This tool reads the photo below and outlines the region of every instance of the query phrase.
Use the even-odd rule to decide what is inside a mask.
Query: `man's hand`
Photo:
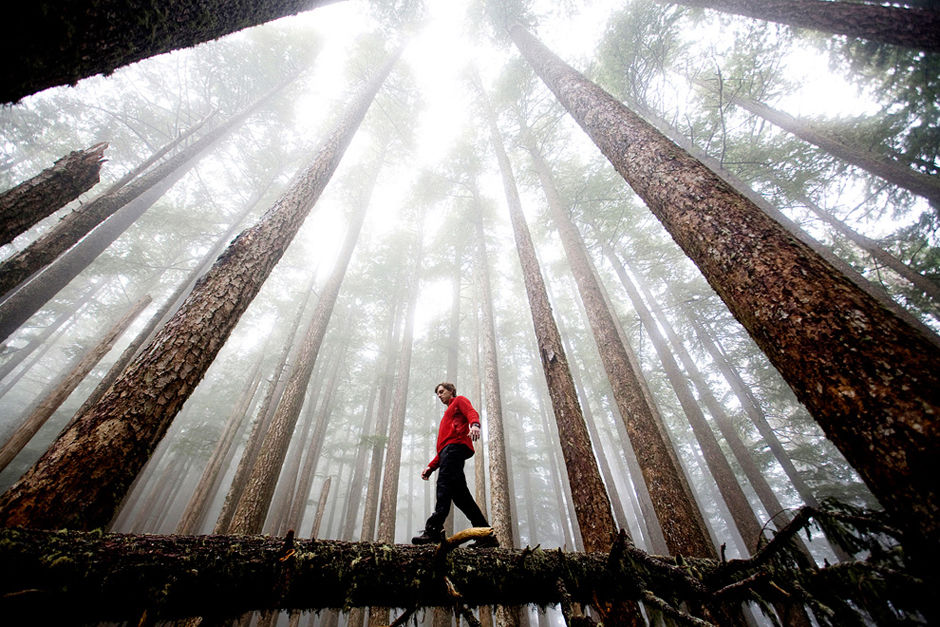
[[[426,467],[421,473],[421,478],[426,481],[428,480],[433,471],[430,467]]]
[[[469,429],[471,441],[476,441],[480,439],[481,435],[481,430],[479,424],[472,424]]]

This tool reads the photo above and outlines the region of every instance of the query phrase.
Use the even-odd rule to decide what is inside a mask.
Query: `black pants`
[[[467,447],[461,444],[450,444],[441,451],[439,457],[440,464],[436,486],[436,503],[434,511],[427,521],[425,528],[428,531],[440,531],[449,512],[452,503],[464,513],[474,527],[489,527],[488,523],[475,501],[468,488],[463,470],[465,461],[472,453]]]

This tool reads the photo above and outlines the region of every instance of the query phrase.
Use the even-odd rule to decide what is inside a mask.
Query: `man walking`
[[[479,440],[481,431],[478,413],[465,396],[456,396],[456,388],[452,383],[444,382],[436,386],[435,393],[447,408],[440,422],[436,448],[437,455],[421,473],[421,478],[426,481],[435,470],[440,470],[436,486],[436,502],[434,511],[428,519],[421,534],[411,539],[414,544],[423,544],[444,541],[443,526],[452,502],[464,513],[474,527],[486,527],[490,526],[468,489],[463,469],[465,460],[474,455],[473,442]],[[499,543],[495,536],[491,535],[476,540],[471,546],[475,548],[497,547]]]

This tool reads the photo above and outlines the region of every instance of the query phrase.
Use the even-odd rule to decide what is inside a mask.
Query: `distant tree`
[[[10,103],[35,92],[58,85],[74,84],[80,79],[97,74],[109,74],[119,67],[172,50],[189,47],[256,25],[331,3],[336,0],[266,0],[239,5],[191,0],[176,0],[170,5],[158,6],[137,0],[109,0],[103,3],[88,3],[63,5],[43,0],[23,7],[16,17],[5,22],[2,39],[4,57],[18,61],[5,64],[0,79],[0,101]]]
[[[56,161],[53,166],[44,170],[35,176],[0,194],[0,245],[6,244],[44,218],[50,215],[98,183],[101,166],[104,161],[103,153],[108,143],[100,143],[82,151],[74,151]]]
[[[940,359],[939,348],[879,305],[724,182],[593,83],[574,71],[520,26],[510,31],[516,45],[557,97],[674,237],[810,410],[814,418],[862,477],[896,522],[910,534],[906,537],[912,550],[937,555],[940,532],[940,495],[933,479],[937,459],[934,452],[940,444],[940,379],[935,365]]]
[[[346,110],[323,144],[315,160],[300,172],[288,190],[258,222],[234,240],[176,314],[94,408],[76,419],[29,472],[0,498],[0,521],[9,526],[92,528],[107,525],[131,483],[165,433],[168,426],[204,374],[242,314],[267,278],[328,182],[374,98],[398,57],[394,54]]]
[[[940,50],[940,16],[935,10],[924,8],[885,6],[863,2],[820,0],[660,0],[690,6],[707,8],[790,25],[805,28],[925,50]]]

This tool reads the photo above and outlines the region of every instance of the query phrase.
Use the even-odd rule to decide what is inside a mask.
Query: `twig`
[[[456,607],[461,615],[462,615],[467,622],[470,627],[481,627],[480,623],[468,608],[462,604],[458,603]]]
[[[399,616],[394,622],[389,625],[389,627],[400,627],[405,624],[416,611],[418,608],[416,606],[408,609]]]
[[[698,618],[676,608],[666,601],[656,596],[650,591],[647,590],[643,592],[643,601],[658,608],[666,614],[679,621],[697,627],[716,627],[713,623]]]

